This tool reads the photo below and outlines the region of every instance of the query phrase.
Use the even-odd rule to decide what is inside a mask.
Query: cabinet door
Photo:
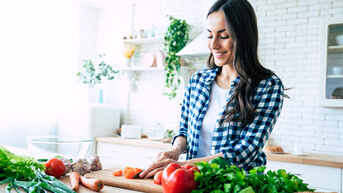
[[[272,161],[267,161],[267,170],[277,171],[279,169],[285,169],[286,171],[296,175],[306,183],[308,183],[310,188],[315,188],[317,192],[320,191],[328,192],[332,191],[337,192],[341,192],[341,182],[342,184],[341,168],[326,167],[302,164],[291,163]]]
[[[98,142],[97,145],[97,154],[100,158],[102,160],[107,164],[109,165],[113,165],[130,166],[134,166],[135,160],[136,159],[135,154],[135,147],[133,146],[123,145],[110,143],[106,143]]]
[[[321,34],[321,43],[320,48],[321,56],[320,65],[321,67],[319,71],[320,73],[320,88],[319,99],[320,105],[325,106],[339,107],[343,107],[343,18],[326,18],[322,19]]]
[[[159,152],[163,152],[165,150],[161,149],[153,148],[140,147],[136,147],[135,152],[136,152],[136,156],[135,165],[137,165],[137,167],[143,168],[147,168],[156,158],[158,156]]]

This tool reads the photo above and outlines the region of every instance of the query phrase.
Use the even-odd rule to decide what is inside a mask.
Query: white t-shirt
[[[229,89],[225,89],[221,88],[217,85],[215,81],[213,81],[212,86],[208,108],[203,120],[200,132],[199,145],[198,151],[197,158],[209,156],[211,151],[211,144],[213,131],[218,118],[218,116],[226,102],[229,93]]]

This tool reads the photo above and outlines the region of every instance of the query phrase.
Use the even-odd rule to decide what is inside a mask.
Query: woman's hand
[[[139,178],[146,178],[153,177],[158,171],[162,171],[169,163],[178,163],[180,166],[180,162],[177,161],[181,153],[177,150],[175,149],[173,150],[169,150],[164,152],[160,152],[157,157],[148,167],[148,168],[143,171],[139,176],[141,177]]]

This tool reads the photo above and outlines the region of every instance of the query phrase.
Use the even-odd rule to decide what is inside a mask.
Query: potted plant
[[[165,83],[166,91],[163,93],[171,99],[175,98],[178,89],[180,85],[180,80],[179,76],[181,64],[180,66],[180,57],[176,55],[181,49],[185,47],[189,39],[190,25],[186,23],[186,21],[181,19],[177,19],[172,16],[169,16],[170,24],[164,37],[165,42],[164,45],[164,49],[166,52],[166,56],[165,60],[166,64],[165,69],[166,74],[165,75],[166,78]]]
[[[93,64],[92,60],[83,60],[84,64],[83,66],[84,70],[84,73],[78,72],[77,75],[80,79],[82,79],[84,84],[89,84],[89,102],[95,102],[96,98],[96,93],[97,95],[95,88],[94,88],[96,84],[101,84],[102,78],[102,77],[108,79],[108,80],[112,80],[116,77],[113,76],[119,72],[120,71],[113,70],[112,66],[109,65],[102,61],[98,64],[98,68],[96,69],[94,64]],[[104,54],[98,56],[100,57],[100,58],[106,55]]]

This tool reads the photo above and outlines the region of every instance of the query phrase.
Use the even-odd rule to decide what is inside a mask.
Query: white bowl
[[[341,75],[343,70],[342,67],[333,67],[332,70],[332,74],[335,75]]]
[[[26,138],[29,151],[30,155],[37,159],[50,159],[56,156],[61,156],[65,158],[70,159],[76,160],[78,158],[85,158],[89,150],[93,140],[90,138],[79,137],[61,136],[32,136]]]
[[[336,38],[335,38],[338,45],[343,45],[343,35],[338,35],[340,36],[336,36]]]

